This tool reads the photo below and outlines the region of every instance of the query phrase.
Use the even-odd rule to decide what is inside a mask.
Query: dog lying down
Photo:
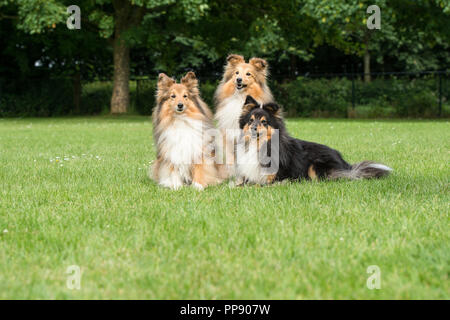
[[[287,179],[292,180],[337,179],[342,178],[347,179],[380,178],[386,176],[393,170],[386,165],[370,161],[363,161],[352,165],[346,162],[338,151],[321,144],[300,140],[290,136],[286,130],[279,106],[275,103],[260,104],[250,96],[247,96],[239,123],[242,133],[237,146],[236,184],[250,183],[263,185]]]

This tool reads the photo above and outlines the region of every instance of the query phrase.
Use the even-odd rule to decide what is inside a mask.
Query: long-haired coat
[[[271,92],[267,85],[266,80],[268,73],[268,64],[264,59],[258,58],[251,58],[247,64],[242,55],[232,54],[227,57],[227,62],[224,69],[223,77],[215,93],[215,99],[216,109],[215,118],[217,121],[218,128],[223,136],[224,145],[221,151],[225,157],[224,161],[228,166],[221,166],[223,176],[226,177],[234,174],[234,152],[236,140],[239,136],[239,119],[242,113],[242,109],[247,95],[251,95],[254,99],[260,103],[265,103],[273,100]]]
[[[275,103],[260,104],[250,96],[246,99],[243,112],[240,118],[240,126],[242,133],[237,154],[237,183],[267,184],[277,180],[289,179],[294,180],[334,179],[343,178],[351,179],[372,178],[380,178],[388,175],[392,169],[382,164],[369,161],[365,161],[351,165],[344,160],[338,151],[321,144],[301,140],[291,137],[285,128],[284,122],[281,116],[281,108]],[[266,156],[265,162],[261,160]]]
[[[214,143],[212,136],[208,135],[208,130],[213,129],[212,118],[212,113],[200,96],[196,77],[193,72],[189,72],[178,82],[164,74],[159,74],[156,97],[156,106],[153,113],[153,134],[157,152],[157,158],[153,168],[153,179],[163,186],[176,190],[184,185],[191,185],[199,190],[207,186],[220,183],[213,157]]]

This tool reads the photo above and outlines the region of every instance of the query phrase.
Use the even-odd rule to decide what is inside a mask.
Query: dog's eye
[[[172,96],[171,94],[171,98],[175,98],[177,96],[173,94]]]
[[[253,123],[253,119],[250,119],[249,122],[249,124]]]
[[[236,71],[236,75],[240,74],[239,73],[239,71]]]
[[[186,93],[184,96],[183,94],[183,98],[187,98],[187,97]]]
[[[266,120],[262,120],[261,122],[264,126],[265,124],[266,126],[267,122]]]
[[[246,74],[247,76],[251,76],[251,73],[247,72]]]

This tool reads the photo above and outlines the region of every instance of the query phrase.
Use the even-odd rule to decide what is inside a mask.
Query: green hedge
[[[438,103],[437,79],[433,78],[408,80],[409,79],[376,79],[367,84],[359,80],[355,81],[355,109],[352,108],[352,81],[347,79],[309,79],[301,77],[293,81],[284,83],[270,82],[271,89],[277,102],[282,106],[287,116],[316,117],[360,117],[364,118],[385,117],[435,117],[439,116]],[[154,104],[154,97],[156,86],[156,82],[152,80],[143,80],[139,82],[137,94],[138,98],[135,110],[141,114],[150,115]],[[200,83],[201,94],[206,103],[213,109],[213,96],[219,81],[206,81]],[[448,90],[443,91],[443,116],[450,116],[450,106],[448,102]],[[442,87],[446,88],[445,82]]]
[[[95,114],[108,113],[110,104],[113,85],[112,81],[98,81],[83,85],[82,88],[81,106],[82,112],[80,113],[90,115]]]
[[[70,113],[73,108],[72,87],[72,82],[64,79],[53,79],[42,81],[27,81],[20,84],[15,89],[8,88],[6,83],[0,83],[0,116],[4,117],[13,116],[55,116],[64,115]]]
[[[425,79],[378,79],[366,84],[359,80],[355,81],[354,99],[356,108],[352,110],[352,81],[347,79],[313,79],[299,78],[294,81],[282,84],[274,83],[272,89],[276,99],[283,107],[288,116],[316,117],[314,116],[351,117],[435,117],[439,116],[437,79],[433,78]],[[444,116],[448,116],[448,90],[443,91],[443,110]],[[448,88],[444,85],[444,89]]]
[[[282,83],[270,80],[270,85],[276,100],[283,108],[287,116],[316,117],[360,117],[364,118],[383,117],[438,117],[438,95],[437,78],[407,79],[403,78],[375,79],[370,83],[366,84],[359,80],[355,81],[354,97],[356,108],[352,109],[352,81],[344,78],[338,79],[313,79],[300,77],[293,81]],[[27,89],[17,93],[6,92],[0,87],[0,116],[56,116],[73,114],[73,102],[71,82],[67,80],[52,80],[43,82],[31,82],[22,86]],[[83,84],[80,113],[90,115],[95,114],[108,113],[112,89],[112,81],[98,81]],[[130,81],[130,113],[150,115],[154,106],[156,84],[155,80]],[[203,98],[213,110],[213,97],[218,81],[200,81],[200,88]],[[450,108],[448,96],[448,79],[443,80],[443,117],[450,117]]]

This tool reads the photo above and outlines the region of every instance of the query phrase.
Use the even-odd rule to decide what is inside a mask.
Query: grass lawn
[[[225,184],[199,192],[187,187],[175,192],[160,188],[147,178],[148,165],[155,157],[149,117],[94,117],[89,118],[35,119],[0,119],[0,299],[87,299],[91,298],[200,299],[393,299],[450,298],[449,274],[450,258],[449,226],[450,128],[448,121],[393,121],[292,119],[288,121],[288,130],[297,137],[326,144],[339,150],[350,163],[367,159],[380,161],[396,169],[390,178],[374,181],[307,182],[259,187],[230,188]],[[66,268],[76,264],[82,269],[81,290],[71,290],[66,287]],[[368,290],[366,268],[376,264],[381,270],[381,290]]]

